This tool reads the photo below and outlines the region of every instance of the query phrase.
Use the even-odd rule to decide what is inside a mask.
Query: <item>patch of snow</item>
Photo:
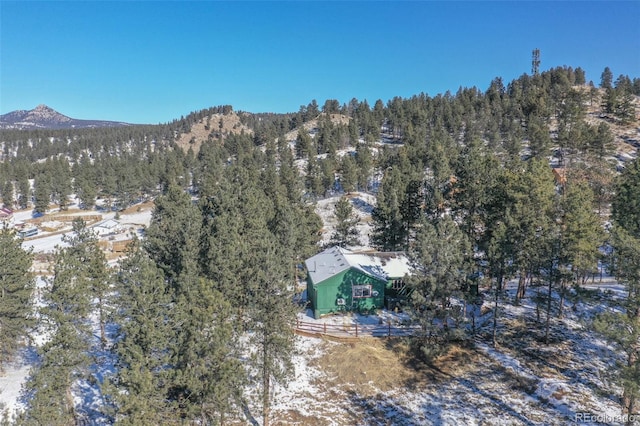
[[[375,195],[363,192],[353,192],[349,194],[342,194],[319,200],[316,204],[315,210],[322,220],[323,224],[322,235],[320,243],[323,247],[328,246],[332,236],[335,231],[336,222],[335,217],[335,205],[343,196],[347,196],[353,207],[354,212],[360,220],[356,227],[359,233],[358,237],[360,245],[349,247],[352,251],[372,250],[370,241],[372,230],[371,213],[375,205],[376,200]]]

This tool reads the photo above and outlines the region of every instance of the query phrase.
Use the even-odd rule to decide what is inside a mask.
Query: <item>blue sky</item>
[[[497,75],[507,82],[531,71],[531,52],[535,47],[541,50],[541,70],[564,65],[584,68],[588,80],[598,84],[604,67],[610,66],[615,78],[621,74],[640,78],[640,1],[517,2],[513,1],[308,2],[141,1],[137,2],[93,1],[0,1],[0,113],[46,104],[73,118],[114,120],[153,124],[170,121],[196,110],[229,103],[237,110],[256,112],[295,112],[315,98],[321,106],[326,99],[337,99],[343,104],[354,98],[374,103],[378,98],[386,102],[395,96],[407,97],[423,92],[432,95],[474,86],[484,91]]]

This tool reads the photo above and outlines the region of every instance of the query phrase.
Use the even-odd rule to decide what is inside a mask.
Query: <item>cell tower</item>
[[[539,74],[540,56],[540,50],[536,48],[536,49],[533,50],[532,55],[532,75],[537,75]]]

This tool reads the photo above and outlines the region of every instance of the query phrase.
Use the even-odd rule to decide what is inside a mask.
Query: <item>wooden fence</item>
[[[51,221],[68,222],[72,222],[77,219],[81,219],[88,224],[92,224],[98,222],[102,219],[102,215],[97,214],[93,215],[72,215],[50,214],[45,215],[38,218],[30,219],[24,221],[33,224],[39,225],[44,222]]]
[[[337,324],[315,323],[302,321],[298,319],[296,323],[295,331],[303,335],[319,337],[325,336],[341,338],[380,337],[401,337],[413,335],[419,328],[419,326],[413,325],[392,325],[391,323],[385,324],[347,324],[341,325]]]
[[[104,251],[109,251],[115,253],[121,253],[126,251],[128,247],[134,240],[129,239],[124,240],[119,240],[115,241],[107,240],[99,240],[98,243],[99,247]]]

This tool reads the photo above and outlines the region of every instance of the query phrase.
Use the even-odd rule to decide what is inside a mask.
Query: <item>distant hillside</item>
[[[253,130],[242,123],[239,115],[232,111],[225,114],[221,113],[214,113],[199,119],[191,125],[189,130],[180,134],[176,141],[177,145],[181,147],[186,152],[191,147],[195,153],[199,152],[200,146],[206,141],[210,139],[224,139],[231,134],[236,134],[245,133],[251,135],[255,134]]]
[[[305,129],[309,134],[313,134],[317,132],[319,126],[318,121],[320,117],[326,117],[327,114],[321,113],[315,118],[302,124],[301,127]],[[331,123],[335,125],[347,125],[352,118],[348,116],[343,114],[329,114]],[[293,130],[287,132],[285,136],[287,141],[293,141],[297,138],[300,127],[298,127]]]
[[[42,129],[61,129],[110,127],[129,126],[129,123],[100,120],[84,120],[71,118],[60,113],[45,105],[39,105],[31,110],[17,110],[0,116],[0,129],[15,129],[19,130]]]

